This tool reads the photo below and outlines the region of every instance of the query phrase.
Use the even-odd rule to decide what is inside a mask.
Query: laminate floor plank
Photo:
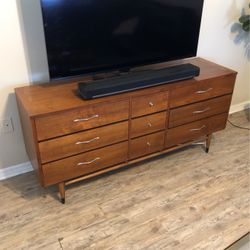
[[[96,232],[102,230],[102,232],[89,237],[87,230],[84,235],[80,232],[65,240],[71,243],[74,237],[78,238],[79,243],[81,241],[87,242],[87,239],[91,238],[93,242],[87,246],[90,248],[98,246],[97,249],[102,245],[107,246],[111,241],[116,247],[122,244],[128,244],[129,239],[133,239],[137,244],[144,245],[143,250],[145,247],[145,240],[149,240],[152,241],[153,237],[145,237],[145,233],[141,234],[139,229],[141,224],[144,232],[149,231],[144,228],[145,221],[148,222],[152,230],[157,232],[164,227],[164,233],[167,235],[176,235],[180,234],[184,224],[189,226],[196,221],[199,227],[201,218],[205,221],[205,219],[201,217],[205,210],[207,216],[212,212],[215,214],[227,207],[226,201],[232,202],[236,192],[234,185],[238,184],[239,188],[237,192],[244,193],[246,190],[247,175],[243,174],[243,176],[232,184],[232,188],[228,190],[223,187],[227,184],[225,180],[218,179],[217,183],[213,189],[205,190],[202,192],[194,192],[192,196],[187,197],[181,194],[176,198],[167,204],[157,204],[157,202],[150,202],[150,204],[156,204],[150,207],[144,206],[144,212],[136,207],[140,212],[137,214],[132,214],[127,211],[121,211],[121,214],[129,215],[123,224],[116,223],[112,225],[112,230],[109,229],[109,225],[94,225],[90,232]],[[104,235],[104,231],[109,237],[100,240],[96,235]],[[198,207],[200,199],[206,200],[202,207]],[[68,245],[64,242],[65,249],[71,249],[70,244]],[[237,201],[241,198],[243,203],[247,201],[242,197],[237,197]],[[135,245],[131,243],[130,246],[131,249],[136,249]],[[163,234],[159,234],[157,242],[159,242]],[[121,234],[113,234],[114,229]],[[180,215],[179,219],[174,216],[174,214]],[[188,232],[192,232],[194,226],[191,226],[191,230]],[[230,197],[227,196],[229,190],[230,191]],[[158,221],[158,227],[157,225],[153,222]],[[226,175],[224,179],[229,179]],[[152,218],[156,218],[152,223]],[[140,236],[142,236],[141,243],[140,242]],[[94,244],[96,240],[99,244]],[[160,249],[159,246],[154,249]],[[194,205],[198,204],[197,207]],[[246,219],[247,214],[245,214]]]
[[[62,206],[58,199],[57,188],[53,187],[45,189],[41,188],[32,172],[6,180],[0,182],[0,249],[53,249],[110,249],[133,250],[148,249],[153,250],[164,249],[191,250],[212,249],[221,250],[230,245],[250,230],[250,168],[249,161],[250,153],[249,149],[250,137],[249,131],[237,129],[228,123],[227,129],[214,134],[209,155],[203,152],[201,146],[191,146],[153,159],[122,170],[67,187],[66,204]],[[230,120],[240,126],[249,127],[249,114],[245,111],[231,115]]]

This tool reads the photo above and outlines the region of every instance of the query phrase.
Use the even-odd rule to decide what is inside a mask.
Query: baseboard
[[[250,109],[250,101],[245,101],[247,102],[238,103],[240,104],[232,105],[230,108],[230,114],[231,114],[241,111],[248,109]]]
[[[12,166],[2,169],[0,169],[0,180],[8,179],[9,178],[22,174],[32,171],[34,171],[33,170],[32,166],[30,162],[27,162],[23,163]]]

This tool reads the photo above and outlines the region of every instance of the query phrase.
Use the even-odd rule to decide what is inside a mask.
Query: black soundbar
[[[171,83],[175,81],[185,80],[190,79],[199,75],[200,73],[200,68],[194,65],[190,64],[183,64],[179,65],[161,69],[144,71],[129,73],[126,75],[109,78],[94,81],[85,83],[78,83],[78,89],[80,96],[84,99],[92,99],[101,97],[108,96],[131,91],[150,87],[164,84]]]

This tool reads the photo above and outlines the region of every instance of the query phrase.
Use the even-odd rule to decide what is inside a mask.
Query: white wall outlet
[[[11,117],[7,117],[9,118],[1,119],[0,120],[0,133],[12,133],[14,130]]]

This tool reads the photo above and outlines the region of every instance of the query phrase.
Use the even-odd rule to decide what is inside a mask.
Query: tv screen
[[[95,72],[126,68],[196,56],[202,11],[203,4],[203,0],[41,0],[45,35],[50,75],[51,79],[76,76]]]

